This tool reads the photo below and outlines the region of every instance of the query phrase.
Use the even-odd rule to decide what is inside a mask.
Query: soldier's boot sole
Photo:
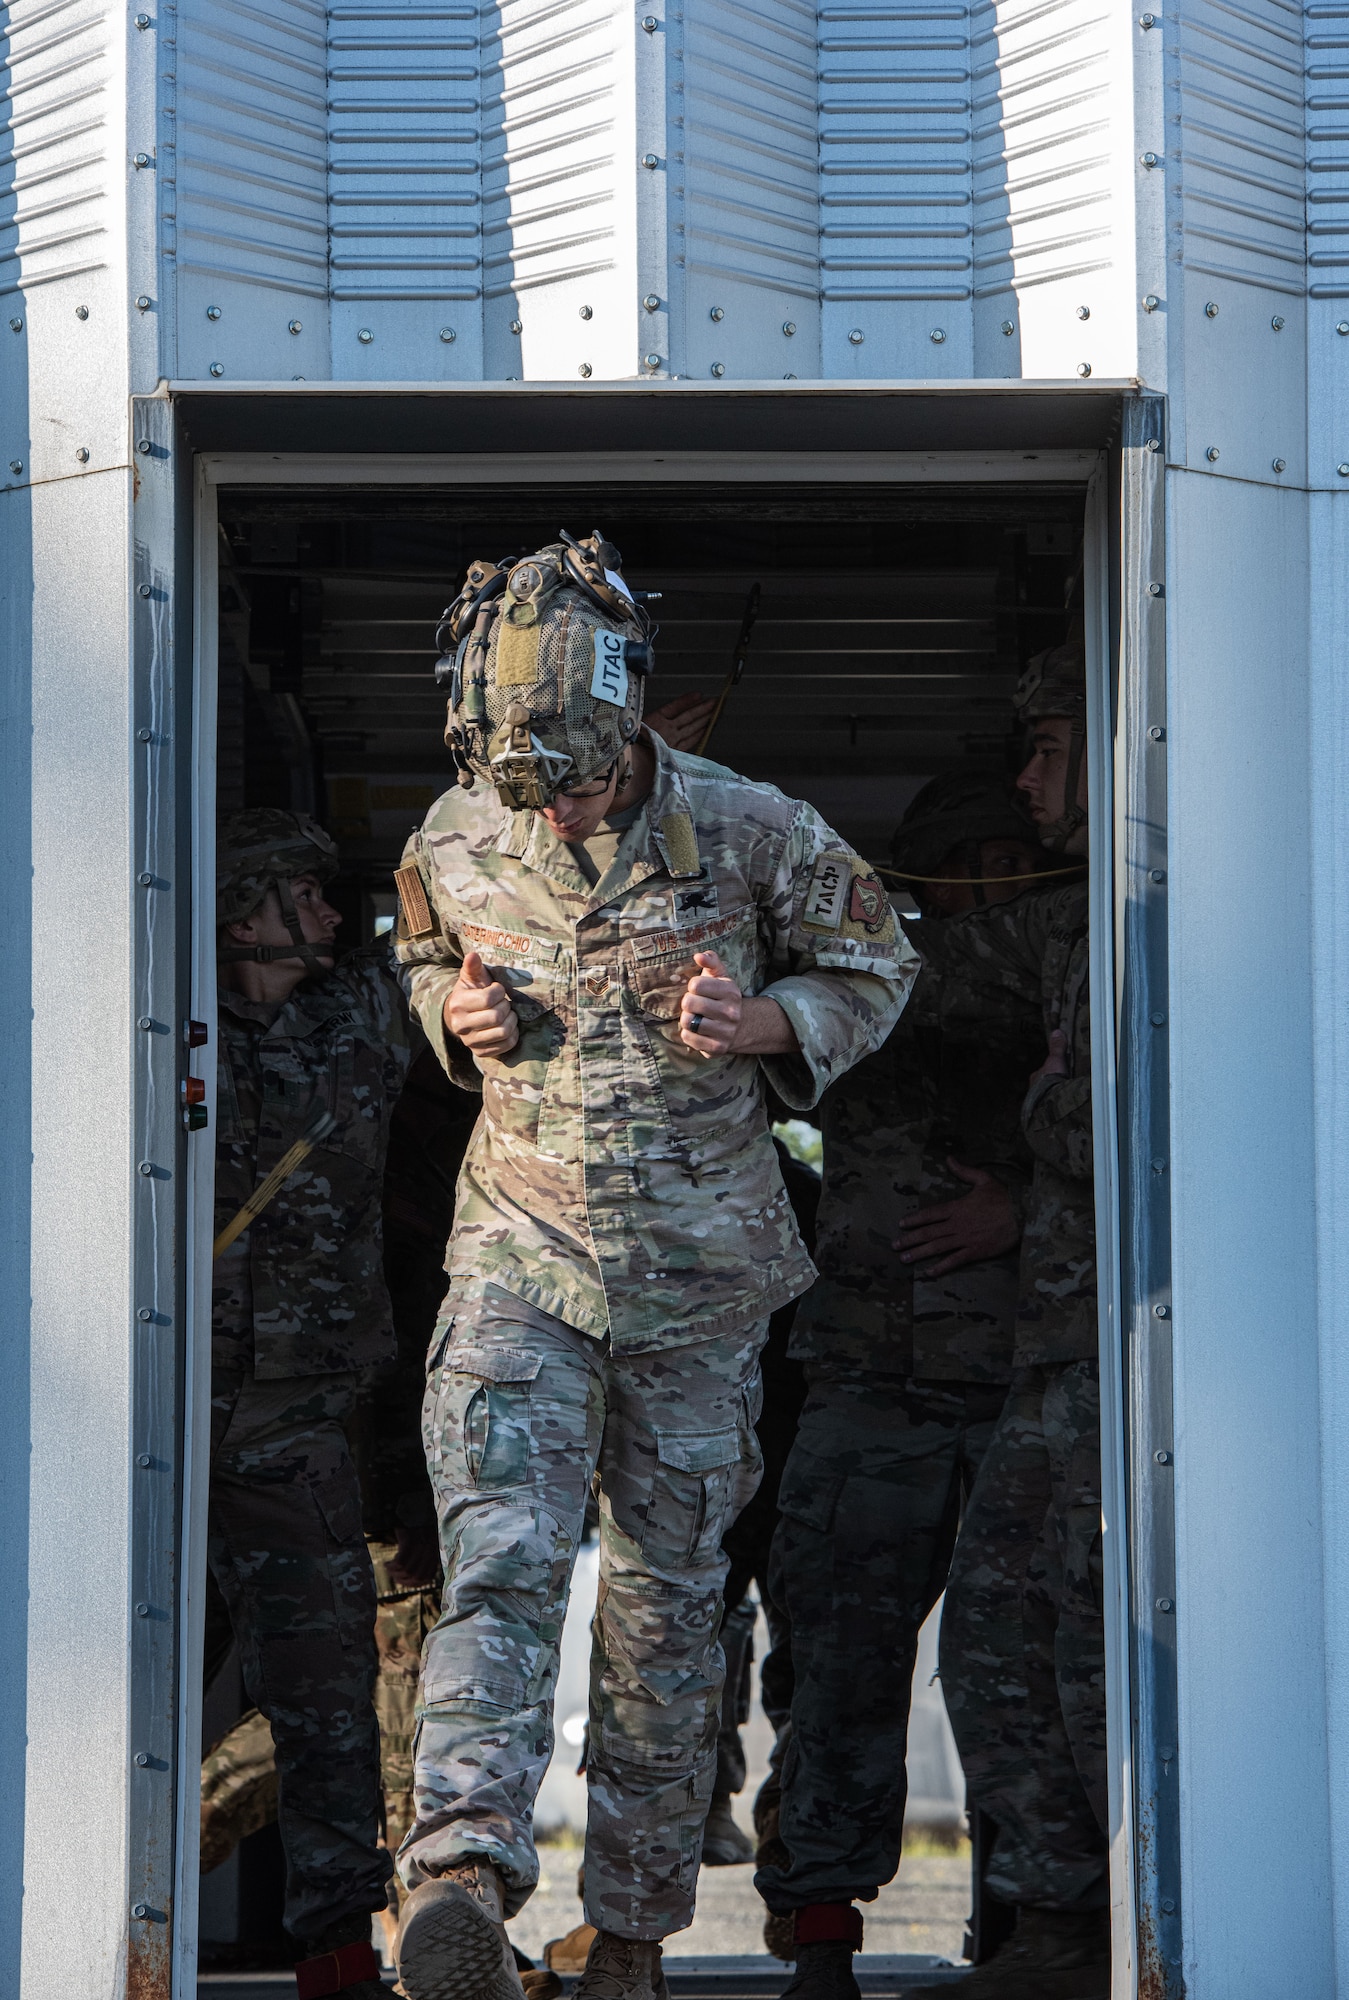
[[[522,2000],[523,1985],[501,1927],[463,1885],[447,1877],[421,1883],[405,1900],[399,1932],[397,1958],[400,1983],[409,2000]]]

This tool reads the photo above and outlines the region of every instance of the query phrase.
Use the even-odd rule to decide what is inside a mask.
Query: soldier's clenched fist
[[[708,1057],[728,1053],[735,1044],[742,1017],[744,998],[738,985],[729,977],[717,953],[708,951],[694,954],[701,971],[690,979],[681,1001],[680,1022],[681,1039],[687,1046]]]
[[[519,1041],[519,1021],[504,987],[490,977],[478,952],[469,949],[455,985],[444,1005],[443,1015],[446,1028],[476,1056],[499,1057],[509,1052]]]

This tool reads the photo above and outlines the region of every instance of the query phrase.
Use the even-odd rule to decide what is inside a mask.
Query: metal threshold
[[[666,1957],[665,1970],[673,2000],[775,2000],[791,1976],[791,1968],[763,1954],[698,1958]],[[860,1954],[853,1965],[864,2000],[899,2000],[906,1985],[922,1982],[950,1984],[954,1994],[970,1969],[935,1956],[879,1954]],[[294,1974],[283,1971],[251,1973],[212,1973],[198,1975],[198,2000],[278,2000],[294,1991]],[[577,1982],[574,1977],[563,1979],[564,1993],[570,1994]],[[392,1992],[393,1973],[384,1975]]]

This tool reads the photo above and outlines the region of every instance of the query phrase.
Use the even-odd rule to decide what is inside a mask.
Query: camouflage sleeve
[[[1046,948],[1053,931],[1086,912],[1086,888],[1073,886],[1055,891],[1029,891],[1011,902],[985,907],[957,917],[925,920],[906,926],[925,961],[930,961],[942,972],[944,1005],[958,1007],[963,990],[999,991],[1038,1004],[1042,999],[1041,977]]]
[[[780,1005],[796,1032],[800,1054],[762,1058],[762,1067],[771,1086],[794,1111],[810,1110],[830,1083],[884,1042],[907,1001],[919,968],[918,955],[900,933],[888,897],[865,863],[834,833],[812,807],[801,804],[777,855],[770,879],[761,886],[761,910],[770,949],[770,982],[761,991]]]
[[[458,938],[444,929],[434,897],[433,876],[424,853],[421,829],[411,836],[403,852],[399,875],[412,869],[420,880],[429,929],[421,924],[419,911],[409,921],[408,896],[400,885],[400,913],[395,932],[394,950],[413,1012],[444,1070],[456,1084],[471,1091],[481,1091],[482,1077],[468,1050],[445,1030],[444,1005],[459,976],[464,956]]]
[[[404,1075],[425,1043],[419,1020],[411,1011],[407,991],[401,979],[391,940],[380,938],[349,953],[341,962],[342,973],[358,990],[365,1010],[378,1028],[379,1037]]]
[[[1022,1124],[1026,1139],[1035,1155],[1067,1178],[1092,1181],[1094,1173],[1094,1157],[1090,1076],[1077,1075],[1069,1077],[1052,1075],[1039,1078],[1032,1086],[1023,1107]]]

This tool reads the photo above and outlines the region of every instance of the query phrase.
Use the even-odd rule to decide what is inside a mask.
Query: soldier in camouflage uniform
[[[331,841],[308,818],[260,809],[235,816],[221,832],[218,874],[220,1001],[215,1203],[219,1236],[295,1142],[312,1146],[272,1199],[214,1262],[209,1559],[238,1641],[248,1694],[271,1726],[279,1778],[278,1817],[287,1860],[286,1926],[307,1954],[296,1971],[302,1993],[374,2000],[382,1991],[370,1942],[370,1913],[385,1906],[392,1859],[379,1844],[379,1738],[373,1709],[375,1589],[362,1529],[359,1490],[343,1427],[369,1371],[393,1358],[394,1341],[381,1265],[380,1196],[389,1117],[408,1065],[414,1029],[386,946],[352,954],[335,970],[336,911],[323,901],[322,886],[338,865]]]
[[[777,1841],[765,1851],[756,1883],[770,1910],[774,1946],[784,1917],[793,1918],[798,1972],[786,1991],[805,2000],[856,2000],[851,1954],[863,1941],[860,1910],[897,1871],[903,1827],[909,1695],[920,1626],[944,1588],[961,1505],[971,1489],[1010,1381],[1018,1237],[1032,1162],[1019,1122],[1027,1075],[1044,1048],[1037,1000],[1015,993],[999,996],[942,974],[927,960],[891,1039],[827,1092],[822,1104],[823,1172],[816,1255],[821,1277],[799,1309],[790,1352],[804,1365],[809,1392],[778,1500],[782,1515],[773,1550],[773,1591],[790,1619],[795,1682]],[[894,839],[894,857],[934,928],[963,910],[1019,897],[1039,864],[1035,828],[999,779],[955,774],[932,781],[914,800]],[[895,1240],[902,1225],[937,1200],[946,1232],[921,1258]]]
[[[691,1920],[702,1828],[712,1785],[723,1665],[717,1638],[725,1565],[720,1536],[757,1482],[758,1357],[769,1313],[812,1281],[764,1117],[764,1076],[798,1108],[882,1040],[900,1010],[915,964],[868,869],[807,806],[666,745],[641,729],[650,636],[605,543],[555,544],[509,570],[476,563],[446,625],[451,742],[465,786],[439,800],[404,855],[400,948],[419,1017],[451,1076],[483,1094],[483,1113],[459,1181],[444,1314],[431,1356],[424,1424],[446,1575],[443,1614],[426,1645],[415,1767],[418,1819],[399,1856],[407,1884],[398,1966],[410,2000],[506,2000],[519,1989],[501,1928],[536,1886],[531,1804],[549,1759],[560,1630],[592,1479],[600,1491],[600,1596],[593,1651],[585,1902],[597,1934],[579,1990],[583,2000],[653,2000],[664,1991],[658,1940]]]
[[[1110,1986],[1102,1550],[1087,891],[1074,885],[914,934],[943,975],[1038,999],[1050,1048],[1022,1108],[1022,1126],[1035,1161],[1024,1229],[1012,1385],[962,1525],[944,1611],[941,1650],[943,1689],[971,1791],[997,1828],[984,1876],[990,1891],[1016,1909],[1015,1931],[961,1989],[972,2000],[1105,2000]],[[1032,729],[1030,759],[1020,779],[1045,844],[1062,854],[1086,853],[1085,696],[1082,649],[1069,646],[1031,662],[1018,693],[1018,707]]]

